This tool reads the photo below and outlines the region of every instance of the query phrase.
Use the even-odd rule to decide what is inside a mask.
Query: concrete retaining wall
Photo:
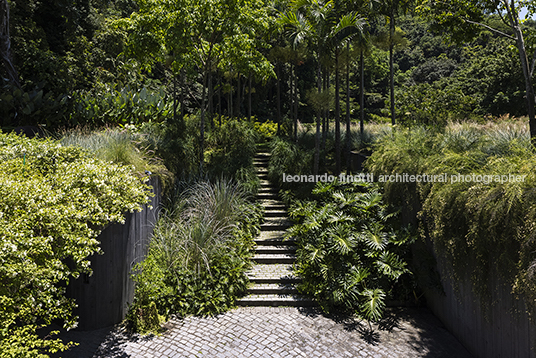
[[[74,313],[79,316],[78,330],[90,330],[109,326],[121,322],[128,311],[128,305],[132,302],[134,295],[134,283],[131,277],[131,269],[137,263],[141,262],[147,253],[149,239],[156,221],[161,198],[161,187],[158,178],[152,178],[149,183],[153,188],[155,195],[151,200],[152,210],[145,205],[142,212],[127,213],[125,224],[110,224],[98,237],[104,254],[91,256],[91,266],[94,272],[90,277],[83,275],[78,279],[70,283],[67,288],[67,296],[75,298],[78,306]]]
[[[473,355],[478,358],[536,358],[536,323],[534,319],[536,312],[532,314],[533,320],[529,316],[525,301],[515,299],[510,288],[498,279],[493,280],[492,284],[491,296],[487,302],[489,309],[483,307],[468,278],[456,286],[445,274],[446,260],[437,257],[438,265],[445,296],[436,291],[430,291],[426,293],[427,303],[431,310]]]

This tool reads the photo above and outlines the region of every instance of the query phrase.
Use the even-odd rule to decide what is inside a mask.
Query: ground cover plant
[[[99,242],[96,238],[105,225],[111,222],[124,222],[124,212],[141,210],[141,205],[148,201],[148,187],[144,184],[145,178],[134,174],[131,167],[102,161],[81,148],[64,146],[58,141],[21,138],[13,134],[0,134],[0,307],[0,357],[46,357],[46,354],[65,349],[68,345],[50,335],[45,337],[38,336],[37,329],[50,325],[52,321],[61,321],[66,329],[76,326],[76,318],[72,313],[75,302],[64,295],[66,285],[82,273],[91,273],[88,256],[100,252]]]
[[[196,182],[183,189],[171,206],[164,210],[152,237],[148,256],[136,269],[136,289],[135,300],[129,312],[128,319],[134,330],[141,332],[158,331],[162,318],[159,317],[215,314],[220,313],[234,306],[237,298],[246,290],[248,282],[245,272],[249,267],[250,249],[254,244],[253,239],[258,233],[262,212],[261,206],[248,202],[247,193],[240,185],[228,180],[223,179],[213,182],[201,181]]]
[[[309,200],[296,202],[290,207],[289,215],[297,223],[287,230],[287,235],[296,239],[298,243],[298,273],[303,279],[303,283],[298,287],[301,291],[314,297],[324,311],[329,312],[340,310],[352,312],[370,321],[376,321],[381,319],[387,299],[393,299],[396,285],[402,275],[410,275],[407,262],[412,237],[408,231],[396,229],[393,214],[388,213],[380,192],[374,184],[366,183],[325,183],[319,182],[315,187]]]
[[[470,279],[484,306],[493,287],[492,279],[498,277],[505,281],[513,291],[524,296],[528,305],[534,305],[536,294],[535,266],[536,268],[534,218],[536,211],[534,205],[536,199],[534,194],[536,161],[526,126],[518,122],[507,120],[494,124],[489,123],[481,125],[471,123],[451,124],[442,132],[422,128],[398,130],[380,140],[367,164],[376,177],[383,174],[405,173],[414,174],[447,174],[449,181],[410,183],[387,182],[384,186],[387,202],[402,207],[407,214],[405,219],[420,225],[423,238],[431,243],[434,252],[447,260],[446,272],[457,282]],[[459,175],[468,175],[469,180],[461,180]]]

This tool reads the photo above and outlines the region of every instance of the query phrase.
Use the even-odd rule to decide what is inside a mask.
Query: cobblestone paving
[[[390,314],[380,327],[376,326],[373,334],[369,334],[365,323],[346,317],[329,317],[322,315],[314,308],[268,307],[242,307],[218,316],[209,318],[189,317],[183,320],[173,319],[166,326],[166,330],[161,336],[149,336],[129,335],[121,325],[113,329],[101,343],[93,358],[132,358],[223,357],[265,357],[269,358],[286,357],[364,357],[369,358],[392,357],[469,358],[470,356],[457,340],[441,326],[440,322],[426,309],[404,309]],[[76,339],[76,334],[83,343],[78,352],[87,352],[87,342],[83,338],[94,339],[99,335],[87,335],[87,332],[77,332],[71,339]],[[92,355],[84,355],[73,350],[62,357],[92,358]]]

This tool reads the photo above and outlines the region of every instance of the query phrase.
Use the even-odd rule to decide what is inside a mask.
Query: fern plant
[[[382,196],[375,185],[368,183],[324,183],[318,182],[313,192],[314,201],[297,201],[290,209],[289,214],[297,223],[288,230],[287,235],[297,239],[299,245],[298,254],[298,273],[303,279],[300,289],[305,293],[313,296],[324,311],[329,312],[335,309],[350,310],[369,321],[378,321],[382,316],[386,299],[390,296],[395,284],[402,275],[409,274],[405,257],[411,236],[400,230],[395,230],[392,224],[393,214],[389,214],[382,200]]]

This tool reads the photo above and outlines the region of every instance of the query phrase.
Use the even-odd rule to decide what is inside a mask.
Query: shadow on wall
[[[155,195],[149,204],[145,205],[141,212],[127,213],[125,224],[114,223],[104,229],[98,238],[104,255],[93,255],[91,259],[92,275],[82,275],[67,286],[66,291],[67,296],[75,299],[78,306],[73,313],[79,317],[78,330],[92,330],[110,326],[120,322],[125,318],[129,304],[133,302],[135,284],[131,277],[131,269],[145,258],[147,253],[149,240],[158,218],[158,210],[161,198],[161,185],[157,177],[152,177],[149,182]]]

